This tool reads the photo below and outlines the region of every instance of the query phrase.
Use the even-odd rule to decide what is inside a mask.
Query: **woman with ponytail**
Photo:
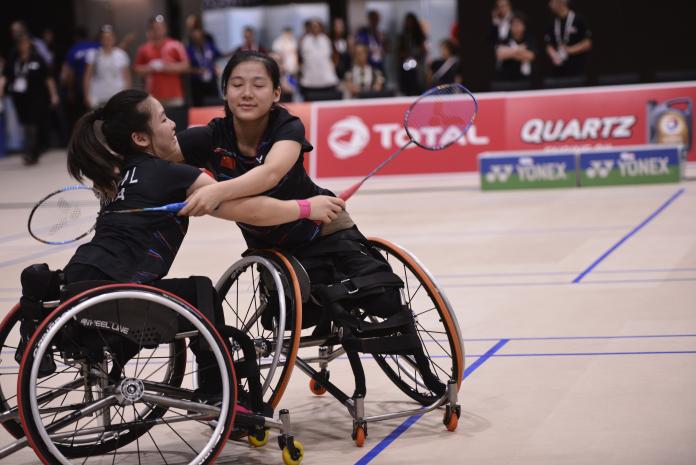
[[[175,125],[165,114],[162,105],[147,93],[139,90],[125,90],[114,95],[104,107],[88,113],[78,121],[68,147],[68,172],[79,181],[89,179],[100,194],[104,210],[117,210],[150,207],[183,201],[198,188],[215,183],[214,179],[194,167],[170,162],[160,158],[161,154],[170,153],[177,144]],[[150,283],[166,275],[185,236],[188,226],[188,217],[163,213],[155,214],[101,215],[97,223],[95,236],[91,241],[79,247],[65,270],[67,282],[88,279],[105,279],[122,282]],[[226,219],[243,221],[259,225],[270,225],[286,223],[299,218],[302,210],[296,201],[281,201],[267,197],[252,197],[223,203],[211,214]],[[306,200],[312,204],[312,219],[330,221],[342,207],[342,202],[330,197],[321,196]]]
[[[197,189],[216,182],[209,175],[192,166],[173,163],[160,158],[161,154],[170,153],[177,144],[174,124],[165,114],[162,105],[148,93],[138,90],[124,90],[114,95],[104,106],[86,114],[78,121],[68,147],[68,172],[79,181],[90,179],[101,198],[102,210],[117,210],[150,207],[183,201]],[[99,216],[93,239],[79,247],[63,271],[66,284],[84,281],[106,281],[143,283],[174,293],[195,306],[217,327],[224,324],[220,302],[210,279],[206,277],[193,277],[178,279],[162,279],[167,274],[187,231],[188,217],[158,212]],[[295,201],[282,201],[266,197],[250,197],[220,204],[213,214],[218,217],[261,225],[269,225],[290,222],[302,216],[303,208]],[[211,362],[212,353],[205,344],[199,346],[194,337],[191,344],[198,364],[199,399],[214,400],[220,388],[219,371],[204,368],[216,365]],[[305,200],[312,205],[312,219],[330,222],[342,208],[344,203],[333,198],[320,196]]]

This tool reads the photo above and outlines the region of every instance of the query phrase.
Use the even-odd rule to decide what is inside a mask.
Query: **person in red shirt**
[[[184,104],[184,93],[182,84],[181,75],[188,72],[190,67],[186,50],[182,43],[167,36],[167,26],[163,16],[159,15],[150,20],[148,28],[148,41],[139,47],[135,60],[134,71],[144,77],[146,89],[151,95],[157,99],[165,106],[180,106]]]

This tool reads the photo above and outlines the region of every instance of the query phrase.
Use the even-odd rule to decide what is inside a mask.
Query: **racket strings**
[[[469,128],[477,111],[477,103],[475,99],[463,86],[453,85],[436,87],[418,99],[411,107],[405,119],[406,130],[418,145],[426,149],[437,150],[447,147],[461,138]]]
[[[77,188],[73,187],[52,193],[37,204],[31,212],[28,226],[30,234],[39,241],[51,244],[61,244],[70,242],[86,235],[92,230],[101,208],[101,201],[95,190],[85,187]]]

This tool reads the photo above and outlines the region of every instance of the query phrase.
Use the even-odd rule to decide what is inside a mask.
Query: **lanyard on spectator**
[[[561,37],[561,21],[559,17],[555,19],[554,29],[556,41],[556,45],[564,44],[568,44],[575,16],[574,10],[570,10],[567,17],[563,33],[563,37]]]

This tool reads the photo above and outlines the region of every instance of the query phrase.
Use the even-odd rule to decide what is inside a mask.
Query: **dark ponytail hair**
[[[94,187],[109,197],[115,195],[117,185],[120,179],[125,160],[128,155],[141,150],[133,142],[131,137],[134,132],[152,133],[149,123],[150,117],[150,108],[142,104],[150,95],[146,92],[134,89],[128,89],[120,92],[111,97],[104,107],[88,112],[79,119],[72,134],[68,147],[68,170],[71,176],[81,183],[85,177],[94,182]]]
[[[251,50],[237,51],[228,61],[223,71],[221,81],[221,91],[225,101],[224,108],[226,117],[233,116],[226,101],[226,92],[228,81],[232,72],[236,66],[244,62],[251,61],[257,61],[263,64],[271,80],[274,89],[280,88],[280,72],[279,67],[274,59],[263,53]]]

